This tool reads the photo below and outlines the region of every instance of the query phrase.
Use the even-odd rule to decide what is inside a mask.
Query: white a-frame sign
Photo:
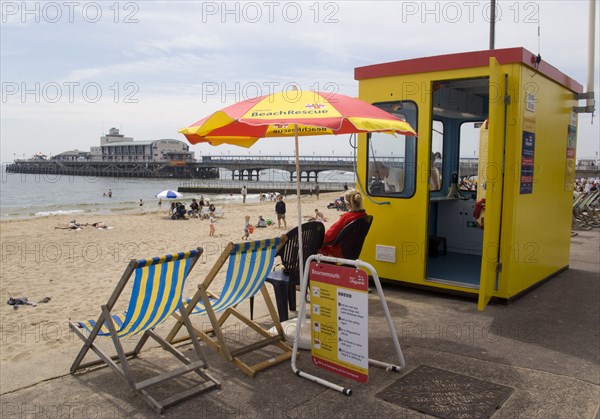
[[[301,295],[306,295],[308,278],[311,284],[310,301],[311,352],[313,364],[340,375],[365,384],[368,380],[368,366],[372,365],[397,372],[406,366],[398,339],[377,273],[371,265],[360,260],[353,260],[317,255],[311,255],[306,262],[301,283]],[[371,273],[383,309],[398,358],[398,365],[383,362],[368,358],[368,274],[360,268],[367,268]],[[351,396],[352,390],[300,370],[295,365],[303,320],[306,316],[306,305],[301,303],[296,326],[296,335],[291,363],[293,372],[297,375],[340,392]]]

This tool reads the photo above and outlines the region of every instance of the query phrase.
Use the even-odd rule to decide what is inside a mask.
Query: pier
[[[289,172],[290,183],[295,181],[296,173],[295,156],[228,156],[204,156],[194,161],[149,162],[141,161],[124,162],[77,160],[69,161],[54,159],[18,159],[6,166],[6,173],[22,173],[122,178],[126,177],[155,178],[169,178],[199,180],[219,178],[221,169],[230,171],[232,180],[261,180],[261,173],[268,169],[272,169]],[[316,181],[320,172],[329,171],[354,172],[355,160],[353,156],[312,156],[299,158],[301,168],[300,179],[307,181]]]
[[[187,163],[161,162],[112,162],[68,161],[49,159],[51,160],[16,160],[12,163],[6,165],[6,173],[20,173],[77,176],[96,177],[111,177],[116,179],[125,178],[164,178],[187,179],[212,179],[220,177],[218,168],[204,166],[194,162]]]
[[[296,173],[296,162],[294,156],[283,156],[279,155],[263,156],[238,156],[222,155],[220,156],[202,156],[202,164],[206,167],[217,167],[231,171],[231,179],[248,180],[260,180],[261,171],[272,169],[289,172],[290,182],[295,181]],[[355,172],[355,160],[354,156],[329,156],[300,156],[300,179],[308,182],[312,181],[316,181],[320,172],[328,171]]]

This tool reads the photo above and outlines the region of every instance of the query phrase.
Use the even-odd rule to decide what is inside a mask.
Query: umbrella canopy
[[[166,199],[173,199],[182,198],[183,196],[184,195],[176,191],[170,190],[164,190],[156,195],[157,198]]]
[[[261,138],[363,133],[368,132],[387,132],[415,136],[415,131],[408,123],[364,101],[340,94],[320,92],[291,90],[246,100],[227,107],[179,131],[193,144],[207,142],[213,145],[230,144],[249,147]]]

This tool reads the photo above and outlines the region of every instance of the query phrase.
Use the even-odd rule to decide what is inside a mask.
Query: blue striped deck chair
[[[185,281],[203,251],[202,247],[197,249],[148,259],[131,260],[107,303],[101,306],[101,314],[96,321],[92,320],[70,323],[71,330],[85,342],[69,371],[74,374],[79,370],[100,365],[107,365],[121,377],[130,387],[133,392],[140,395],[156,412],[161,413],[167,408],[192,396],[220,387],[220,383],[204,371],[207,367],[206,359],[200,347],[200,343],[194,334],[192,341],[198,359],[193,361],[156,333],[154,328],[178,311],[183,322],[189,332],[193,332],[192,326],[182,302],[182,295]],[[138,356],[150,336],[185,365],[172,371],[164,372],[151,378],[135,382],[128,359]],[[189,373],[195,373],[201,377],[200,384],[197,379],[193,386],[161,400],[156,400],[146,389],[152,386]],[[113,313],[113,309],[132,276],[133,283],[130,299],[126,313]],[[94,341],[99,336],[111,337],[117,354],[112,356],[105,353]],[[138,336],[142,336],[132,351],[124,352],[122,339]],[[84,363],[82,362],[90,348],[100,359]]]
[[[254,377],[256,373],[268,367],[290,359],[292,350],[285,342],[285,336],[276,310],[265,285],[265,281],[272,269],[277,252],[286,240],[286,235],[276,238],[240,243],[229,243],[225,248],[203,282],[198,286],[198,290],[192,298],[186,301],[186,310],[189,315],[206,314],[210,321],[210,328],[194,327],[195,332],[206,344],[249,376]],[[260,291],[278,334],[272,335],[260,325],[235,309],[240,303],[256,295]],[[245,346],[239,346],[240,342],[226,342],[223,329],[225,322],[232,315],[255,332],[258,340]],[[241,357],[269,346],[275,346],[277,354],[269,353],[267,359],[251,365]],[[177,322],[166,338],[169,342],[176,343],[186,340],[190,336],[176,337],[183,324],[183,318],[175,313]],[[219,293],[211,291],[211,285],[225,264],[227,268],[224,285]],[[247,338],[247,333],[239,333]],[[254,354],[255,359],[261,354]]]

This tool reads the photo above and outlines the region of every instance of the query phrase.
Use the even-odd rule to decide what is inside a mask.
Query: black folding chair
[[[331,244],[340,246],[342,258],[349,259],[358,259],[360,255],[364,242],[373,220],[373,215],[364,215],[366,216],[355,219],[343,228]]]
[[[298,236],[298,227],[286,232],[287,240],[278,253],[281,259],[283,269],[277,269],[272,271],[267,278],[266,282],[271,283],[274,288],[276,303],[280,321],[284,321],[289,319],[288,305],[290,310],[296,310],[296,286],[300,284],[299,264],[298,251],[299,247]],[[325,229],[323,223],[316,221],[312,221],[302,224],[303,254],[303,264],[309,256],[315,254],[320,249],[323,244]],[[254,302],[252,297],[250,300],[250,308],[251,320],[253,317],[253,312]]]

